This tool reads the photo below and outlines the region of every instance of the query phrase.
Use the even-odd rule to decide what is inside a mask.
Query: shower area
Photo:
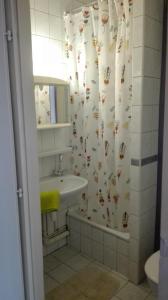
[[[159,113],[162,37],[163,1],[153,0],[98,0],[98,2],[82,1],[83,6],[74,0],[62,10],[60,14],[65,28],[65,34],[60,35],[60,27],[55,25],[55,30],[51,25],[48,38],[45,27],[47,23],[46,17],[43,22],[40,8],[39,17],[43,26],[34,23],[34,13],[37,17],[37,7],[31,6],[31,16],[34,72],[39,76],[50,76],[59,78],[58,70],[62,71],[60,78],[68,82],[70,91],[68,107],[69,122],[71,123],[70,130],[64,134],[61,128],[59,133],[55,133],[54,139],[58,142],[65,140],[72,148],[72,154],[67,156],[65,163],[71,174],[84,177],[88,180],[88,187],[75,199],[69,199],[70,203],[66,211],[66,224],[70,235],[57,245],[52,247],[52,252],[66,244],[72,248],[91,258],[124,275],[131,281],[137,284],[144,279],[144,265],[146,260],[154,251],[157,183],[158,145]],[[56,48],[52,40],[57,39],[64,44],[65,59],[63,63],[56,60]],[[51,159],[40,167],[40,178],[51,175],[55,162]],[[46,45],[47,37],[52,47],[53,58],[50,69],[45,58]],[[60,0],[58,6],[52,6],[52,13],[47,12],[50,21],[53,17],[53,10],[57,11],[62,4]],[[41,60],[37,54],[39,50],[38,45],[41,45]],[[41,61],[47,66],[46,70],[42,69]],[[52,133],[48,139],[46,134],[47,141],[52,140]],[[51,228],[52,217],[48,223]],[[39,68],[35,62],[39,60]]]
[[[72,158],[72,168],[75,175],[82,176],[88,179],[88,189],[81,195],[80,204],[69,210],[68,215],[70,234],[70,245],[76,249],[124,275],[135,283],[140,282],[144,276],[144,264],[148,256],[153,252],[154,246],[156,201],[158,130],[160,73],[161,61],[161,30],[162,6],[161,1],[115,1],[99,1],[76,12],[64,15],[68,77],[70,84],[70,97],[69,112],[72,125],[71,142],[73,151]],[[156,8],[160,12],[159,17]]]

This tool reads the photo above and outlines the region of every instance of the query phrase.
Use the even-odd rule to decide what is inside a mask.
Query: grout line
[[[142,18],[147,17],[155,21],[161,25],[162,25],[162,20],[159,20],[152,16],[145,14],[140,14],[142,15],[133,16],[133,20],[135,18],[144,17]]]
[[[47,274],[48,277],[53,280],[59,285],[61,284],[54,278]]]
[[[161,50],[163,49],[157,49],[149,46],[143,45],[139,45],[141,46],[133,46],[133,49],[141,48],[146,49],[150,49],[154,51],[159,52],[161,55],[162,51]]]
[[[161,80],[161,77],[152,76],[150,75],[151,76],[143,75],[133,75],[132,78],[148,78]]]

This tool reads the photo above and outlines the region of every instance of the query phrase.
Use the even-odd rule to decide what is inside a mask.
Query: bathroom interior
[[[30,7],[34,85],[39,167],[39,180],[41,200],[41,211],[44,269],[45,300],[87,299],[104,300],[157,299],[157,290],[159,271],[159,213],[160,201],[159,194],[158,141],[161,130],[159,125],[161,69],[162,57],[163,0],[100,0],[96,1],[78,0],[30,0]]]

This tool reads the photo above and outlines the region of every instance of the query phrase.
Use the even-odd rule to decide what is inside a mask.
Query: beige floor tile
[[[62,264],[55,269],[48,273],[48,275],[60,283],[64,283],[67,280],[76,273],[73,270],[67,266],[63,264]]]
[[[67,284],[63,284],[61,285],[47,294],[46,299],[47,300],[77,300],[79,298],[80,294],[80,293],[71,287],[71,286]]]
[[[124,300],[143,300],[147,297],[148,293],[144,290],[138,287],[131,283],[129,283],[121,289],[116,295],[119,299]]]
[[[128,282],[128,279],[121,274],[117,272],[113,271],[109,268],[102,264],[97,262],[93,262],[89,265],[97,268],[98,267],[99,269],[109,273],[112,276],[119,281],[119,289],[120,289],[125,286]]]
[[[108,272],[104,271],[97,267],[88,265],[87,267],[83,269],[75,275],[69,280],[68,279],[68,284],[72,286],[75,290],[79,290],[79,292],[83,294],[91,300],[110,300],[112,296],[116,295],[115,294],[118,290],[119,286],[119,282],[113,277]]]
[[[139,287],[146,291],[146,292],[150,293],[151,291],[151,289],[149,285],[147,280],[144,281],[140,284],[137,286]]]
[[[46,272],[46,273],[52,270],[57,267],[57,266],[61,264],[61,263],[57,258],[52,256],[53,255],[49,255],[43,258],[45,259],[43,259],[44,265],[44,272]]]
[[[59,285],[55,280],[51,278],[47,275],[44,275],[44,284],[45,294],[46,294],[48,293]]]
[[[154,296],[151,292],[148,297],[147,295],[147,298],[144,300],[157,300],[157,298],[158,297]]]
[[[52,255],[62,262],[64,263],[65,262],[70,259],[74,256],[80,253],[75,250],[71,248],[67,247],[64,247],[52,253]]]
[[[88,258],[84,257],[79,254],[80,255],[76,255],[70,259],[66,261],[66,265],[67,265],[73,269],[73,270],[78,271],[86,267],[90,262],[90,260]]]

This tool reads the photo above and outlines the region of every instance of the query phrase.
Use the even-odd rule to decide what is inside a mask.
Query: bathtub
[[[129,268],[129,248],[130,234],[118,231],[104,226],[93,221],[89,220],[80,214],[79,208],[69,208],[67,215],[67,219],[68,229],[70,233],[69,240],[69,245],[79,251],[83,254],[105,265],[113,270],[118,272],[128,278]]]
[[[119,231],[105,226],[97,223],[93,221],[89,220],[85,217],[81,215],[79,209],[77,208],[71,208],[73,209],[69,209],[68,214],[69,216],[73,217],[78,220],[87,224],[89,224],[94,227],[99,229],[100,230],[104,232],[106,232],[123,240],[128,241],[129,241],[130,237],[130,234],[126,232],[121,232]]]

